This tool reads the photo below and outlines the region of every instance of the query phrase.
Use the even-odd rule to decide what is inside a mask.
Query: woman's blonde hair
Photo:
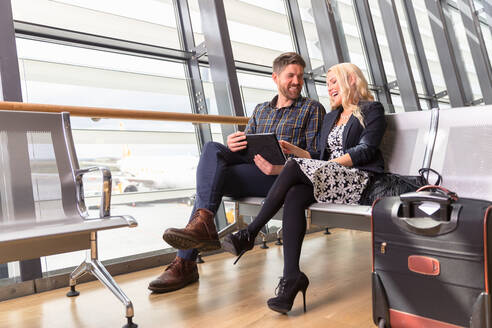
[[[359,101],[364,100],[373,101],[374,97],[369,90],[367,81],[359,68],[355,65],[351,63],[340,63],[329,68],[327,72],[333,72],[335,75],[341,91],[342,97],[342,106],[347,109],[351,109],[353,114],[360,122],[363,127],[364,125],[361,109],[358,105]],[[355,77],[355,83],[351,85],[350,81],[351,77]]]

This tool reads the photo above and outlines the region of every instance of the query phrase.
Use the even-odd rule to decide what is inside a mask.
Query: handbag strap
[[[459,200],[458,199],[458,197],[456,193],[449,190],[441,186],[435,185],[427,185],[418,189],[417,192],[428,190],[430,189],[439,191],[442,193],[446,195],[455,201]]]
[[[428,177],[428,173],[431,172],[437,175],[437,181],[432,185],[441,185],[442,180],[442,176],[435,170],[431,168],[420,168],[418,172],[419,174],[424,180],[427,184],[429,184]],[[427,173],[427,174],[425,177],[424,174]]]

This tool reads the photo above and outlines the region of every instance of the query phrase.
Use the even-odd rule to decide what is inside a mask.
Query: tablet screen
[[[259,154],[273,165],[283,165],[286,160],[284,153],[282,151],[275,134],[271,133],[267,133],[265,134],[247,134],[246,137],[247,143],[247,147],[245,151],[245,156],[247,156],[247,162],[253,162],[254,155]]]

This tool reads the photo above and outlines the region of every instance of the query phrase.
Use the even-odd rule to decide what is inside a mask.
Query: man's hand
[[[280,139],[279,143],[283,152],[286,154],[292,154],[300,158],[311,158],[310,154],[306,151],[286,141]]]
[[[236,152],[245,149],[247,146],[246,136],[244,132],[239,131],[229,135],[227,138],[227,145],[229,149],[233,152]]]
[[[273,165],[262,157],[262,156],[258,154],[254,156],[254,161],[257,167],[266,175],[279,175],[283,168],[283,165]]]

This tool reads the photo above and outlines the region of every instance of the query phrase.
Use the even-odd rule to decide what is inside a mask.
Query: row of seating
[[[386,171],[402,175],[418,175],[419,168],[432,168],[441,174],[443,178],[442,185],[462,197],[492,200],[492,148],[489,143],[492,136],[492,106],[479,106],[437,110],[399,113],[386,115],[388,126],[381,147],[385,161]],[[313,225],[332,228],[334,227],[366,231],[372,230],[370,220],[372,211],[370,206],[314,203],[306,211],[308,226]],[[239,226],[244,226],[242,216],[256,216],[264,199],[256,196],[238,199],[229,198],[226,200],[235,202],[235,222],[221,231],[221,237]],[[280,210],[273,219],[281,219],[283,210]]]

